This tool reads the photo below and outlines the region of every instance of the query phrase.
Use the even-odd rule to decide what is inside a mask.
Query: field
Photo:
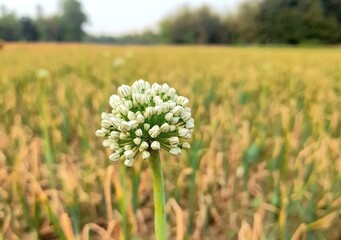
[[[289,48],[186,47],[158,46],[153,47],[38,44],[7,44],[0,51],[0,239],[152,239],[154,230],[151,174],[145,161],[137,160],[133,168],[126,168],[122,162],[110,163],[109,154],[94,133],[100,126],[100,113],[109,110],[108,99],[122,83],[130,84],[140,78],[152,82],[166,82],[177,89],[180,94],[189,98],[196,125],[191,149],[176,158],[162,152],[167,196],[167,214],[169,239],[217,240],[224,239],[327,239],[336,240],[341,238],[341,56],[339,48],[311,49]]]

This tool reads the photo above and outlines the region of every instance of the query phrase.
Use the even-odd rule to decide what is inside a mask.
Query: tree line
[[[243,3],[239,6],[236,12],[227,14],[223,16],[215,12],[207,6],[194,9],[186,7],[181,9],[161,22],[160,29],[160,33],[161,37],[164,42],[185,44],[188,43],[194,43],[205,44],[210,43],[215,44],[234,43],[287,44],[314,43],[333,44],[341,42],[341,0],[264,0],[254,1],[250,0]]]
[[[4,6],[1,7],[0,14],[0,39],[7,41],[82,41],[84,37],[85,33],[83,29],[83,24],[86,22],[87,18],[82,9],[80,2],[75,0],[61,0],[61,10],[57,14],[49,16],[44,16],[43,9],[38,4],[36,12],[37,12],[35,19],[27,16],[19,17],[13,12],[9,10]]]
[[[80,41],[103,43],[126,44],[156,44],[160,43],[181,44],[302,44],[332,44],[341,43],[341,0],[251,0],[243,2],[235,12],[217,13],[207,5],[197,8],[183,7],[161,20],[158,32],[148,31],[138,34],[132,34],[118,37],[110,36],[96,36],[87,34],[82,30],[87,18],[83,11],[80,2],[76,0],[61,0],[61,11],[56,15],[44,17],[41,8],[37,8],[37,15],[35,19],[24,17],[18,18],[14,13],[2,8],[0,18],[0,39],[11,41]]]

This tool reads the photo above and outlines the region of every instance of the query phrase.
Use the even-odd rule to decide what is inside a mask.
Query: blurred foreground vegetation
[[[196,124],[191,150],[175,159],[166,153],[162,158],[166,184],[169,239],[297,239],[340,239],[341,175],[341,56],[338,49],[242,48],[204,47],[114,47],[103,46],[39,44],[35,45],[9,44],[0,53],[0,239],[151,239],[153,235],[153,212],[151,174],[145,161],[137,160],[132,169],[119,162],[111,165],[106,150],[93,134],[100,125],[100,113],[109,109],[108,99],[118,86],[142,78],[151,82],[167,83],[189,98]]]

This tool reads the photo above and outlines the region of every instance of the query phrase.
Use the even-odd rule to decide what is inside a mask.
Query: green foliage
[[[3,39],[7,41],[16,41],[20,39],[21,31],[21,25],[15,14],[11,12],[7,12],[7,10],[3,7],[2,6],[0,21],[0,39]]]
[[[278,0],[265,0],[260,4],[259,23],[259,39],[263,42],[297,44],[302,42],[317,41],[323,43],[333,43],[340,42],[341,38],[341,21],[337,17],[339,13],[332,11],[329,7],[333,5],[336,9],[341,7],[341,3],[325,0],[304,0],[300,1]]]
[[[203,7],[193,10],[187,7],[182,8],[174,15],[170,17],[166,20],[162,21],[160,29],[161,29],[161,37],[165,42],[178,43],[198,43],[202,44],[209,43],[221,43],[222,39],[223,25],[219,16],[215,13],[207,6],[203,6]]]
[[[166,43],[186,44],[187,43],[193,44],[197,43],[201,44],[230,43],[283,43],[288,44],[311,43],[337,43],[341,42],[341,2],[336,0],[304,0],[300,1],[292,0],[264,0],[260,1],[247,1],[241,4],[235,13],[227,15],[224,19],[208,7],[204,6],[198,9],[192,9],[185,7],[176,12],[174,15],[167,18],[160,23],[160,32],[162,41]]]
[[[38,28],[35,22],[31,19],[27,17],[24,17],[20,19],[21,27],[21,31],[22,39],[28,41],[34,41],[38,40],[39,36]]]
[[[79,0],[61,0],[61,11],[55,15],[45,16],[41,7],[37,6],[37,16],[34,20],[27,17],[18,18],[13,12],[9,12],[3,7],[0,16],[0,38],[9,41],[34,41],[38,40],[45,41],[82,41],[100,43],[125,44],[157,44],[161,43],[174,44],[249,44],[255,43],[270,44],[299,44],[308,45],[341,43],[341,1],[337,0],[247,0],[242,3],[235,12],[219,14],[206,5],[196,8],[191,8],[187,6],[182,7],[169,16],[160,21],[158,32],[147,30],[141,33],[114,37],[109,35],[95,36],[85,34],[83,26],[87,19]]]
[[[62,26],[61,19],[59,16],[50,16],[52,17],[45,18],[44,21],[44,33],[41,35],[45,36],[45,39],[43,40],[50,41],[60,41],[64,39],[63,33],[64,35],[65,31],[62,30]]]
[[[62,5],[63,11],[61,16],[60,19],[61,25],[62,23],[63,40],[68,41],[81,41],[83,37],[84,33],[82,27],[82,26],[86,21],[87,19],[85,14],[83,13],[81,5],[79,1],[75,0],[64,0]]]
[[[76,0],[64,0],[62,6],[62,11],[58,14],[45,17],[42,9],[38,4],[37,9],[37,17],[33,20],[28,17],[22,17],[19,19],[13,12],[8,12],[6,8],[2,7],[0,18],[0,39],[3,39],[7,41],[18,41],[22,40],[29,41],[34,41],[38,40],[43,41],[82,41],[84,34],[83,25],[86,21],[86,16],[82,10],[80,2]]]
[[[241,43],[250,43],[257,42],[258,32],[258,24],[256,24],[259,11],[259,2],[245,2],[240,5],[236,13],[227,17],[224,22],[226,35],[225,38],[228,43],[234,43],[232,42]]]

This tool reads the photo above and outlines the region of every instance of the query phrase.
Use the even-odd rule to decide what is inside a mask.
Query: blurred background
[[[256,0],[248,1],[236,0],[228,1],[198,1],[194,0],[180,1],[167,1],[161,2],[154,0],[143,2],[132,0],[119,3],[114,1],[108,2],[103,0],[95,1],[73,1],[51,0],[47,1],[29,0],[0,0],[0,38],[6,41],[79,41],[97,43],[128,44],[159,44],[163,43],[174,44],[291,44],[335,44],[341,41],[341,5],[339,0]]]
[[[121,84],[130,84],[141,78],[150,82],[167,83],[189,99],[196,125],[190,149],[177,158],[161,151],[166,185],[166,207],[169,239],[184,240],[238,239],[243,240],[283,239],[304,240],[341,240],[341,111],[341,0],[257,0],[173,1],[35,0],[0,0],[0,240],[43,240],[66,239],[76,240],[99,239],[104,240],[154,239],[151,173],[142,158],[137,160],[132,168],[126,168],[122,162],[111,163],[108,157],[110,152],[94,134],[101,124],[100,113],[110,111],[108,100]]]

